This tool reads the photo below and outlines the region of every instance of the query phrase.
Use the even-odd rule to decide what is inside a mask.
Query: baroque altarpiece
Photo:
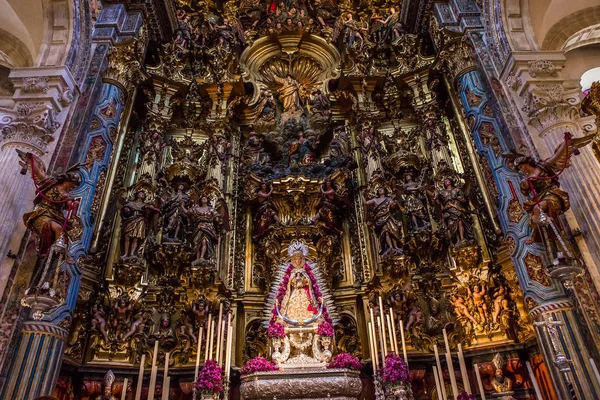
[[[446,333],[452,352],[461,345],[468,363],[478,363],[484,390],[497,391],[499,369],[517,398],[534,395],[526,361],[531,363],[547,397],[553,394],[543,354],[559,361],[559,354],[540,349],[530,311],[539,306],[531,296],[525,300],[512,257],[524,248],[502,232],[499,213],[526,232],[528,212],[532,215],[529,243],[536,249],[523,256],[528,277],[542,286],[552,287],[555,278],[570,283],[578,271],[577,254],[559,220],[568,206],[552,177],[524,187],[520,177],[565,166],[574,150],[590,141],[570,138],[544,165],[512,152],[516,150],[465,38],[438,25],[431,6],[425,2],[297,1],[266,2],[257,0],[214,2],[175,1],[170,5],[178,27],[169,41],[149,41],[148,31],[112,48],[108,74],[132,73],[128,96],[102,92],[105,103],[90,121],[86,153],[74,168],[60,175],[48,174],[35,154],[19,152],[24,175],[32,176],[39,189],[35,209],[23,219],[39,240],[36,272],[22,304],[32,308],[33,320],[42,320],[65,301],[74,307],[56,394],[61,398],[95,398],[102,393],[102,378],[109,369],[119,378],[112,386],[116,397],[123,376],[134,382],[141,359],[147,368],[168,362],[171,375],[170,398],[191,398],[198,343],[214,323],[232,326],[231,392],[240,391],[239,367],[256,356],[277,357],[281,365],[329,361],[332,355],[347,352],[364,361],[362,396],[374,397],[368,320],[390,314],[396,334],[405,336],[414,399],[441,398],[431,371],[435,346],[443,347]],[[326,310],[335,332],[330,341],[312,345],[318,335],[307,327],[308,345],[290,337],[280,354],[267,335],[272,311],[285,321],[312,321]],[[305,258],[307,274],[293,272],[288,288],[305,289],[310,303],[290,289],[281,305],[276,298],[288,265],[294,265],[294,248]],[[76,202],[83,180],[75,171],[99,175],[88,203]],[[72,293],[73,265],[82,273],[79,294]],[[88,248],[75,259],[68,250],[78,243]],[[536,328],[554,344],[551,325]],[[475,388],[474,368],[468,367]],[[307,345],[315,352],[302,354]]]

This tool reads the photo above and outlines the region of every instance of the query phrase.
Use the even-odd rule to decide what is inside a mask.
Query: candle
[[[442,390],[443,400],[447,400],[446,386],[445,385],[443,375],[443,371],[441,366],[441,362],[438,351],[437,344],[435,344],[434,347],[434,352],[436,360],[437,370],[438,368],[439,376]]]
[[[385,327],[385,319],[384,314],[385,316],[383,305],[382,298],[380,295],[378,299],[379,301],[379,305],[380,309],[379,318],[381,319],[380,324],[380,325],[383,329],[381,331],[382,336],[383,340],[383,348],[385,352],[386,356],[387,354],[387,345]]]
[[[223,323],[222,328],[221,341],[220,346],[219,357],[220,363],[223,367],[225,363],[224,360],[226,356],[226,354],[224,357],[223,353],[225,352],[225,348],[226,344],[225,341],[226,331],[227,333],[229,332],[225,330],[229,328],[227,327],[226,329],[225,323]]]
[[[169,399],[170,383],[170,377],[167,377],[163,380],[164,384],[163,382],[162,400],[167,400]]]
[[[480,393],[481,397],[482,400],[486,400],[485,391],[483,387],[478,365],[476,362],[473,366],[476,376]],[[534,380],[529,362],[527,362],[528,369],[532,378],[532,380],[534,383],[534,388],[536,388],[537,384]],[[538,393],[537,391],[536,389],[536,393]],[[542,399],[541,397],[540,395],[540,399]]]
[[[197,354],[195,367],[194,382],[195,382],[198,376],[201,353],[201,347],[203,332],[203,327],[201,326],[200,325],[199,332],[197,339]]]
[[[156,384],[157,366],[153,366],[151,370],[151,375],[150,379],[148,395],[147,400],[154,400],[155,390]]]
[[[593,358],[589,358],[589,361],[591,365],[593,371],[597,381],[600,385],[600,375],[598,371],[597,367]]]
[[[212,314],[209,314],[209,316],[206,327],[207,327],[207,332],[206,334],[207,338],[207,342],[205,346],[205,355],[204,359],[205,361],[209,359],[209,348],[210,338],[211,334],[210,333],[211,329],[210,329],[212,318]]]
[[[158,346],[159,344],[157,339],[155,342],[153,358],[151,371],[150,382],[149,387],[148,400],[153,400],[154,398],[155,387],[156,383],[157,367],[156,362],[157,364],[158,352]]]
[[[220,364],[220,356],[221,342],[221,338],[224,333],[223,331],[222,333],[222,319],[223,307],[223,303],[220,303],[219,308],[218,320],[217,325],[217,333],[215,347],[215,357],[217,364]],[[224,331],[224,326],[223,329]]]
[[[458,391],[456,383],[455,371],[453,366],[450,348],[447,334],[446,329],[443,329],[443,334],[445,343],[446,351],[446,358],[448,365],[448,369],[452,386],[454,397],[455,399],[458,395]]]
[[[458,347],[458,352],[459,364],[463,381],[463,383],[465,390],[468,394],[472,394],[469,378],[464,358],[464,355],[462,350],[462,346],[459,342]]]
[[[394,318],[393,310],[390,307],[390,317],[392,325],[393,341],[394,350],[398,355],[398,343],[396,335],[395,319]]]
[[[455,375],[454,374],[454,369],[452,365],[452,357],[450,353],[446,353],[445,355],[447,363],[449,367],[449,371],[451,384],[454,398],[455,399],[457,398],[459,394]]]
[[[393,338],[392,331],[390,316],[387,313],[385,316],[387,324],[388,331],[388,335],[390,339],[390,344],[391,352],[395,352],[395,350],[392,338]]]
[[[437,368],[434,364],[432,367],[436,386],[437,398],[439,399],[443,399],[443,397],[441,389],[440,378],[438,374]]]
[[[207,360],[212,359],[213,359],[212,355],[213,351],[214,328],[214,320],[211,319],[209,327],[208,338],[208,355]]]
[[[168,378],[168,374],[169,362],[170,354],[168,351],[165,355],[165,364],[163,376],[162,393],[162,400],[168,400],[168,397],[165,397],[167,395],[169,394],[165,391],[168,390],[168,382],[167,384]]]
[[[126,400],[126,395],[128,382],[128,378],[124,378],[122,391],[121,400]]]
[[[373,368],[373,372],[374,376],[375,376],[377,369],[376,353],[375,349],[373,345],[372,328],[372,323],[368,321],[368,334],[369,346],[371,357]]]
[[[543,399],[541,392],[534,374],[531,365],[529,361],[526,361],[526,364],[529,375],[535,390],[536,396],[539,400]],[[598,377],[598,373],[595,367],[595,362],[594,364],[593,359],[590,358],[596,377]],[[483,390],[481,380],[479,384],[480,386],[480,390],[484,391]],[[478,378],[480,381],[479,373],[478,369],[477,372]],[[483,400],[485,400],[485,397],[482,397]]]
[[[232,355],[231,353],[232,349],[233,331],[233,327],[231,323],[232,318],[232,314],[230,312],[228,315],[227,328],[228,326],[227,337],[227,345],[226,343],[227,348],[225,356],[226,357],[225,370],[225,375],[228,380],[230,373]]]
[[[377,338],[375,324],[376,324],[373,312],[373,308],[370,308],[370,310],[371,326],[373,334],[373,338],[374,342],[373,343],[375,351],[376,358],[378,361],[378,353]]]
[[[406,348],[404,332],[403,321],[401,321],[400,326],[401,341],[404,359],[408,367],[407,349],[406,351]]]
[[[145,355],[144,353],[141,357],[138,379],[136,390],[135,400],[141,400],[141,393],[143,381],[144,368],[145,360]]]
[[[385,358],[387,354],[386,341],[385,343],[384,331],[385,329],[383,325],[381,315],[377,317],[379,333],[379,338],[381,347],[382,359],[382,366],[385,361]]]

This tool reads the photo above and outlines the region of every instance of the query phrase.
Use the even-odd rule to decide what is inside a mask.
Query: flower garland
[[[347,353],[341,353],[336,356],[333,359],[327,366],[327,368],[341,368],[358,370],[362,370],[362,365],[357,357],[351,354]]]
[[[317,335],[322,336],[334,337],[334,330],[331,324],[327,322],[323,322],[318,325],[317,334]]]
[[[410,382],[412,378],[410,371],[408,367],[403,358],[398,355],[394,353],[389,353],[385,359],[385,364],[382,370],[382,380],[385,382]]]
[[[271,312],[270,326],[276,322],[278,316],[275,307],[277,304],[281,304],[286,293],[291,273],[295,268],[291,263],[287,268],[284,274],[281,282],[278,288],[275,304]],[[311,267],[305,262],[304,269],[310,279],[313,290],[314,295],[317,299],[322,298],[322,294],[317,283],[316,277],[312,271]],[[332,321],[328,313],[325,305],[324,304],[322,315],[324,319],[327,323],[331,325]]]
[[[469,394],[465,391],[462,391],[456,398],[456,400],[476,400],[476,397],[473,395]]]
[[[223,391],[223,384],[222,380],[223,372],[222,368],[217,363],[215,360],[206,360],[202,369],[199,374],[197,379],[195,383],[195,390],[202,392],[215,392],[219,393]]]
[[[258,356],[245,363],[244,367],[240,371],[241,374],[247,374],[255,372],[273,371],[279,369],[275,365],[263,357]]]
[[[282,324],[278,322],[274,322],[276,323],[271,323],[268,328],[268,337],[271,338],[284,338],[285,336],[285,332],[283,324]]]

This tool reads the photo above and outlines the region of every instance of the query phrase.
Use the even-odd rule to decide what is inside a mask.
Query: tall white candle
[[[599,384],[600,384],[600,375],[598,371],[597,367],[593,358],[589,358],[589,361],[593,371],[596,379]]]
[[[151,374],[148,392],[148,396],[147,399],[150,400],[154,400],[155,390],[156,386],[157,372],[157,367],[158,369],[157,365],[153,366],[151,370]]]
[[[207,329],[206,334],[207,340],[205,346],[205,355],[204,359],[205,361],[209,359],[209,350],[210,334],[211,328],[210,330],[212,318],[212,314],[209,314],[209,317],[206,325]]]
[[[385,358],[387,354],[387,351],[385,339],[384,333],[385,335],[385,329],[383,325],[381,315],[377,316],[377,317],[379,333],[379,338],[381,347],[382,359],[382,366],[385,362]]]
[[[408,362],[406,346],[405,339],[403,323],[403,321],[402,320],[400,326],[401,342],[403,353],[404,359],[408,367]]]
[[[459,364],[461,372],[461,375],[463,379],[463,383],[465,390],[468,394],[472,394],[469,377],[467,371],[466,364],[464,359],[464,355],[462,350],[462,346],[459,342],[458,345],[458,352]]]
[[[216,321],[212,320],[210,322],[208,338],[208,355],[207,360],[212,359],[213,359],[213,346],[215,326],[215,322]]]
[[[198,335],[197,340],[197,354],[195,367],[194,382],[195,382],[198,376],[201,353],[201,347],[203,332],[203,328],[204,327],[200,326]]]
[[[372,328],[372,323],[368,321],[368,337],[370,353],[372,362],[374,376],[376,374],[377,368],[376,353],[375,349],[373,345]]]
[[[121,400],[126,400],[126,395],[128,383],[128,378],[124,378],[122,392],[121,396]]]
[[[135,400],[141,400],[141,394],[143,382],[144,369],[145,359],[145,355],[144,353],[141,357],[139,370],[138,379],[136,390]]]
[[[162,400],[167,400],[169,399],[170,383],[170,377],[167,377],[163,380],[164,384],[163,382]]]
[[[385,314],[386,324],[387,322],[388,335],[390,339],[390,350],[391,352],[395,352],[395,349],[392,338],[393,338],[392,331],[390,316],[387,314]]]
[[[225,374],[227,380],[230,374],[231,363],[232,355],[233,327],[231,321],[232,323],[232,314],[230,313],[228,314],[227,329],[227,337],[226,352],[225,356],[226,360],[225,367]]]
[[[215,357],[217,364],[220,364],[221,339],[224,332],[222,332],[222,327],[224,331],[224,327],[221,326],[223,325],[222,324],[223,302],[222,304],[221,302],[219,306],[219,311],[217,325],[215,351]]]
[[[223,323],[222,328],[221,340],[220,347],[219,355],[220,365],[224,367],[225,361],[225,357],[223,354],[225,351],[226,344],[225,339],[226,333],[228,333],[228,326],[230,325],[225,326],[225,323]]]
[[[165,355],[165,363],[163,376],[162,391],[162,399],[164,400],[168,400],[168,397],[164,397],[169,394],[167,393],[166,393],[165,389],[169,390],[168,389],[168,382],[167,384],[168,379],[168,375],[169,363],[170,354],[168,351]]]
[[[370,308],[371,326],[373,334],[373,344],[375,352],[375,359],[377,364],[379,364],[378,347],[377,343],[376,326],[376,321],[374,317],[373,310],[373,308]]]
[[[451,384],[454,398],[455,399],[457,398],[459,394],[456,379],[454,372],[454,368],[452,366],[452,357],[450,353],[446,353],[445,355],[447,363],[449,367],[448,369],[449,371]]]
[[[536,396],[539,400],[542,400],[543,398],[539,387],[533,371],[531,365],[529,361],[526,361],[526,364],[529,375],[535,390]],[[590,359],[594,368],[595,371],[595,364],[594,364],[592,359]],[[597,372],[596,370],[595,372],[597,377],[598,377]],[[481,383],[480,386],[481,388]]]
[[[382,336],[383,340],[383,348],[387,356],[387,345],[385,327],[385,315],[383,305],[382,298],[383,297],[379,296],[379,304],[380,310],[379,317],[377,318],[381,318],[381,320],[380,324],[383,329],[381,331]]]
[[[434,376],[436,386],[437,396],[438,399],[443,399],[442,391],[441,390],[440,377],[438,373],[437,366],[433,365],[432,368]]]
[[[458,391],[456,381],[456,377],[451,355],[450,347],[447,334],[446,329],[443,329],[443,334],[445,343],[446,351],[446,358],[448,365],[448,369],[454,396],[455,399],[458,395]]]
[[[393,340],[393,344],[394,350],[396,353],[397,354],[399,354],[398,347],[398,343],[396,335],[396,329],[394,316],[393,311],[390,307],[390,317],[392,325]]]
[[[437,368],[439,373],[440,383],[441,383],[443,399],[447,400],[447,395],[446,388],[443,376],[443,371],[441,366],[441,362],[438,351],[437,344],[435,344],[434,347],[434,353],[435,355]]]
[[[482,400],[486,400],[485,391],[483,387],[478,365],[476,362],[473,366],[476,376],[480,393],[481,398]],[[528,367],[528,369],[530,369],[530,365],[527,361]],[[535,382],[534,387],[538,386]],[[530,370],[530,375],[531,375],[531,371]],[[540,400],[542,399],[540,396]]]

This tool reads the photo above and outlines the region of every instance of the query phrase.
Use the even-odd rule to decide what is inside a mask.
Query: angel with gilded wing
[[[51,175],[45,171],[42,161],[35,155],[16,150],[21,160],[20,164],[23,168],[20,173],[25,174],[30,169],[36,190],[36,197],[34,201],[34,210],[23,215],[24,224],[35,233],[38,238],[38,256],[43,257],[48,256],[51,246],[67,231],[69,218],[76,214],[79,202],[70,195],[71,191],[81,184],[81,177],[74,167],[63,173]]]
[[[532,233],[526,243],[542,242],[541,227],[550,224],[554,226],[547,230],[549,237],[553,242],[557,240],[562,241],[561,235],[562,227],[558,218],[570,208],[569,195],[560,188],[559,177],[563,170],[570,165],[571,156],[578,153],[578,149],[592,142],[596,135],[591,135],[574,139],[570,133],[565,133],[565,140],[555,151],[551,157],[545,160],[537,161],[530,157],[519,154],[509,154],[504,156],[512,160],[514,165],[521,174],[523,178],[520,183],[521,192],[529,198],[523,203],[523,207],[531,216]]]

